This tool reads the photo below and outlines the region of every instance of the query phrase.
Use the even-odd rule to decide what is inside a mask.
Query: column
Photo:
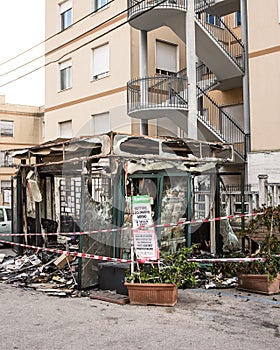
[[[186,16],[186,53],[187,67],[188,89],[188,120],[187,124],[188,128],[188,137],[192,139],[197,139],[197,107],[196,84],[196,62],[195,37],[195,21],[194,0],[189,0],[188,2]]]
[[[259,182],[259,206],[267,205],[267,183],[268,175],[260,174],[259,176],[258,174]]]

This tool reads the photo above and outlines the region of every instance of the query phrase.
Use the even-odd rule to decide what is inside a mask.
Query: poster
[[[158,248],[157,239],[154,227],[149,227],[153,225],[151,207],[150,196],[132,196],[132,216],[133,228],[137,228],[133,231],[133,238],[136,255],[138,261],[143,262],[151,260],[159,260],[159,252]],[[136,229],[142,226],[146,226],[148,227]]]

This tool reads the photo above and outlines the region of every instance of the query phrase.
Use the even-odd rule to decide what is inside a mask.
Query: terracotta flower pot
[[[241,274],[238,278],[238,285],[237,289],[264,294],[275,294],[279,293],[280,274],[278,274],[276,278],[272,281],[270,280],[268,275],[266,274],[261,275],[255,274]]]
[[[131,304],[146,305],[172,306],[176,304],[177,300],[178,292],[176,285],[172,284],[163,284],[141,283],[125,283],[125,285],[128,289],[128,293],[129,299]]]

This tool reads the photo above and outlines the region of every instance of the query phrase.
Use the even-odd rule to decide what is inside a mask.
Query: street
[[[212,290],[199,289],[180,291],[177,305],[173,307],[137,306],[127,304],[123,306],[106,302],[91,299],[87,297],[77,298],[62,298],[51,296],[47,296],[37,291],[21,289],[14,286],[1,283],[0,288],[1,322],[0,327],[1,334],[0,343],[0,348],[4,350],[17,349],[24,350],[87,349],[109,349],[113,350],[130,349],[213,349],[226,349],[267,350],[278,349],[280,345],[280,312],[280,296],[266,296],[238,291],[234,289]]]

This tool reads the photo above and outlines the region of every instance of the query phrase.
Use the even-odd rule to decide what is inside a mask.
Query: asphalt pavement
[[[67,297],[48,296],[42,292],[21,288],[8,284],[0,283],[0,349],[39,350],[74,349],[85,350],[90,349],[107,350],[141,349],[145,350],[214,349],[223,350],[227,348],[234,350],[275,350],[280,348],[280,295],[269,296],[238,291],[234,288],[226,289],[202,289],[180,290],[177,304],[173,307],[127,305],[120,305],[92,299],[86,296],[73,298]],[[0,252],[14,253],[15,252],[1,248]]]

